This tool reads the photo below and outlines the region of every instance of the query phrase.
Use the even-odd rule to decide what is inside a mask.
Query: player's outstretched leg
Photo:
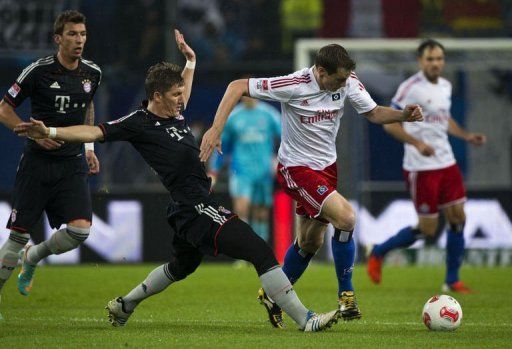
[[[134,288],[126,295],[122,297],[118,297],[108,302],[106,308],[109,321],[113,326],[124,326],[129,318],[133,313],[136,307],[144,300],[163,291],[173,283],[182,280],[195,271],[201,262],[203,256],[201,252],[182,241],[178,242],[175,236],[174,243],[174,247],[177,251],[171,258],[170,262],[156,268],[149,273],[145,280]]]
[[[140,302],[149,297],[161,292],[176,280],[174,278],[170,272],[170,263],[159,266],[152,271],[151,271],[143,282],[138,285],[133,289],[124,297],[118,297],[108,302],[105,308],[107,310],[109,322],[116,327],[124,326]]]
[[[375,284],[380,284],[382,277],[382,266],[385,255],[390,251],[394,249],[407,247],[411,245],[422,236],[419,229],[409,226],[402,229],[396,234],[384,242],[374,246],[370,255],[367,265],[367,273],[371,281]]]
[[[336,228],[334,235],[331,241],[331,245],[338,282],[338,300],[341,317],[345,320],[351,320],[360,319],[362,315],[358,306],[352,283],[352,274],[355,256],[355,244],[352,231],[344,231]]]
[[[298,324],[300,329],[304,331],[319,331],[328,328],[338,321],[339,310],[335,310],[325,314],[316,314],[308,309],[301,303],[294,290],[289,280],[277,262],[269,246],[261,238],[257,236],[247,224],[237,219],[232,219],[223,226],[223,228],[217,236],[216,240],[218,248],[218,252],[234,258],[241,259],[251,262],[254,266],[259,276],[266,294],[271,299]]]
[[[89,237],[90,227],[84,228],[78,227],[68,224],[66,228],[61,229],[53,233],[49,239],[39,244],[32,246],[26,246],[28,247],[19,254],[22,259],[22,268],[20,273],[18,276],[18,289],[21,294],[27,296],[30,294],[32,287],[35,270],[38,262],[52,254],[58,255],[67,252],[76,248]]]

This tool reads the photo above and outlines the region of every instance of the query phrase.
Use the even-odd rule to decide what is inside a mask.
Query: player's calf
[[[9,238],[5,241],[4,245],[0,249],[0,292],[18,264],[19,253],[27,243],[29,240],[29,234],[17,232],[18,231],[11,231]]]

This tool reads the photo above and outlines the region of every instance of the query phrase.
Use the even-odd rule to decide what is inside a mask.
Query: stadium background
[[[51,39],[53,19],[62,9],[77,8],[87,16],[88,39],[84,56],[102,66],[103,80],[95,99],[96,123],[120,117],[138,105],[144,94],[142,87],[146,68],[157,61],[168,60],[183,63],[169,30],[178,27],[197,54],[198,63],[192,96],[185,115],[198,137],[210,125],[218,103],[229,81],[247,73],[257,76],[273,76],[292,72],[295,67],[295,43],[298,38],[375,38],[385,45],[387,39],[432,37],[439,38],[508,38],[512,33],[512,6],[508,1],[492,0],[409,0],[354,0],[350,1],[320,0],[182,0],[172,1],[154,0],[126,1],[76,0],[72,1],[2,0],[0,6],[0,91],[6,91],[22,69],[38,57],[55,52]],[[486,65],[486,61],[468,59],[447,73],[454,86],[453,114],[462,125],[487,134],[489,143],[481,149],[472,149],[462,142],[452,140],[454,151],[465,177],[471,200],[466,207],[468,214],[468,262],[479,265],[512,265],[512,123],[510,108],[512,95],[511,70],[500,66]],[[96,145],[101,165],[101,174],[91,179],[95,215],[93,231],[85,246],[79,250],[49,259],[49,263],[73,263],[95,261],[122,262],[161,261],[168,258],[168,227],[165,221],[167,194],[155,175],[146,167],[138,154],[126,144]],[[402,146],[383,132],[381,127],[362,121],[350,110],[343,118],[338,150],[341,166],[340,191],[353,201],[358,213],[358,237],[361,248],[365,243],[380,241],[408,223],[414,223],[414,213],[402,183],[401,164]],[[9,198],[23,142],[6,129],[0,128],[0,221],[5,222],[10,213]],[[276,191],[277,202],[274,208],[274,247],[280,256],[291,240],[293,220],[291,204],[281,192]],[[415,71],[414,60],[410,69],[399,75],[381,76],[358,70],[372,96],[381,104],[388,104],[393,91],[407,74]],[[441,230],[438,239],[426,242],[432,249],[397,254],[391,257],[397,265],[413,261],[425,264],[442,264],[443,235]],[[230,207],[225,176],[221,178],[216,195],[219,201]],[[33,237],[37,242],[50,232],[42,220]],[[31,112],[27,101],[17,112],[25,118]],[[7,230],[1,227],[0,244],[7,236]],[[473,74],[476,69],[488,79],[483,81]],[[330,259],[328,249],[324,249],[319,258]],[[364,253],[359,253],[358,261],[364,260]]]

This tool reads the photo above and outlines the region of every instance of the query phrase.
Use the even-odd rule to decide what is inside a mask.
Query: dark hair
[[[317,53],[315,59],[315,66],[322,67],[326,70],[329,75],[336,73],[339,67],[349,71],[355,70],[356,65],[355,61],[351,58],[345,48],[339,45],[335,44],[331,44],[321,48]]]
[[[145,81],[145,87],[146,95],[149,100],[152,100],[155,92],[163,94],[169,90],[175,85],[181,86],[185,83],[181,75],[182,71],[181,67],[175,64],[170,63],[166,62],[161,62],[151,66],[148,70],[147,75]]]
[[[442,49],[443,53],[445,53],[445,49],[443,45],[439,42],[437,40],[431,39],[427,39],[423,41],[422,41],[418,47],[417,49],[417,53],[418,57],[422,57],[424,52],[426,48],[432,49],[436,47],[438,47]]]
[[[62,12],[57,18],[54,23],[54,34],[62,35],[65,24],[70,22],[75,23],[81,23],[86,24],[86,17],[81,13],[75,10],[69,10]]]

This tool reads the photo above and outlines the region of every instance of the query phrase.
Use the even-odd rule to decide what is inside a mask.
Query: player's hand
[[[475,146],[480,146],[486,143],[487,140],[485,135],[484,134],[476,133],[468,133],[470,134],[466,137],[466,141]]]
[[[182,35],[179,30],[175,29],[174,28],[175,37],[178,48],[182,53],[188,61],[192,61],[193,63],[196,59],[196,56],[194,51],[188,46],[184,39],[183,33]]]
[[[30,118],[30,122],[24,122],[19,124],[15,126],[14,131],[18,136],[23,136],[28,137],[34,139],[43,139],[48,137],[49,133],[49,128],[46,127],[42,121]]]
[[[86,159],[89,169],[89,175],[94,175],[100,172],[100,163],[93,150],[86,150]]]
[[[33,139],[39,146],[46,150],[54,150],[60,148],[61,146],[64,142],[62,141],[46,138],[44,139]]]
[[[199,157],[202,162],[206,162],[213,152],[214,148],[217,150],[218,154],[222,154],[221,143],[221,133],[212,126],[203,136],[200,148],[200,153]]]
[[[435,149],[430,146],[429,145],[422,142],[418,142],[415,146],[418,151],[419,151],[421,155],[429,157],[435,154]]]
[[[413,104],[411,105],[406,105],[406,106],[403,110],[403,121],[409,122],[422,121],[423,121],[423,115],[421,107],[417,104]]]

